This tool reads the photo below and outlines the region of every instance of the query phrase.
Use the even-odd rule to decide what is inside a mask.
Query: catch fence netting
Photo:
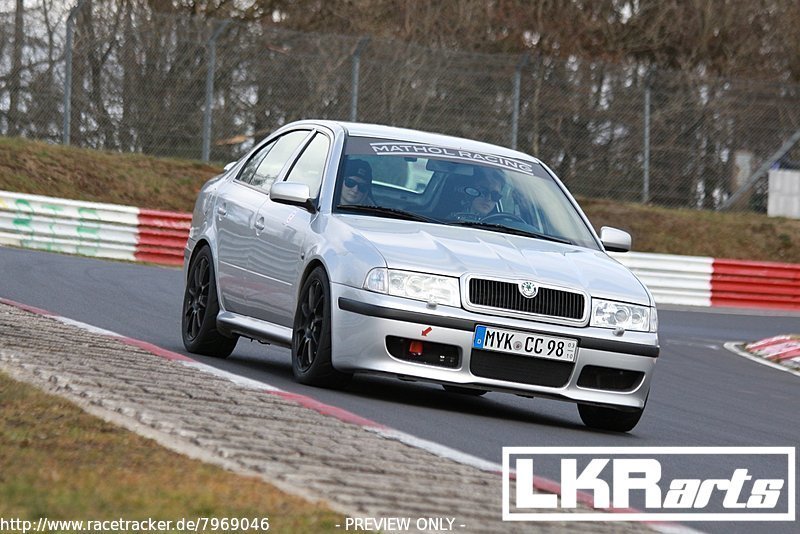
[[[29,9],[24,13],[23,33],[12,9],[0,14],[0,134],[33,138],[83,147],[224,162],[240,157],[256,141],[287,122],[308,118],[355,120],[441,132],[516,148],[543,159],[578,196],[650,203],[670,207],[715,209],[719,207],[800,128],[800,86],[795,84],[720,78],[693,72],[658,70],[639,65],[542,56],[533,51],[527,55],[479,54],[432,48],[376,37],[302,33],[269,25],[162,15],[131,3],[89,2],[74,13],[71,49],[66,49],[68,9]],[[736,207],[764,212],[766,185],[762,177]],[[777,165],[800,161],[797,147],[785,154]],[[67,84],[67,63],[71,64],[71,83]]]

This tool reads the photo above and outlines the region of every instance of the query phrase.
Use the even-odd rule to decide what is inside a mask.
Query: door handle
[[[255,229],[259,232],[265,229],[265,221],[264,217],[259,217],[256,221],[254,225]]]
[[[217,207],[217,213],[221,219],[222,218],[225,217],[227,212],[226,205],[223,203]]]

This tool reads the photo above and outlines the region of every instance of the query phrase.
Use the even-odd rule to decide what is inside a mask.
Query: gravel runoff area
[[[106,334],[80,327],[66,320],[45,316],[0,303],[0,371],[44,390],[70,399],[89,413],[153,439],[168,448],[239,473],[258,476],[282,490],[315,501],[321,500],[343,515],[341,530],[345,532],[344,517],[403,517],[418,518],[455,518],[453,530],[457,532],[618,532],[669,531],[671,526],[613,522],[527,523],[503,522],[501,508],[501,475],[487,467],[482,469],[429,452],[364,424],[349,422],[304,405],[290,394],[280,394],[267,385],[237,381],[208,372],[209,368],[191,361],[170,360]]]

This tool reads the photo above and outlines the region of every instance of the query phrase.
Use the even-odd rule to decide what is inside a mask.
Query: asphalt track
[[[438,386],[373,377],[357,377],[347,391],[331,391],[299,385],[292,380],[288,350],[242,340],[229,360],[192,356],[202,362],[297,393],[303,394],[413,435],[499,464],[503,446],[797,446],[800,436],[800,378],[736,356],[722,347],[726,341],[753,340],[779,334],[800,332],[800,315],[791,313],[665,309],[659,311],[661,352],[647,409],[639,425],[630,433],[621,435],[587,430],[581,423],[574,404],[491,393],[481,398],[466,398],[446,393]],[[0,247],[0,296],[186,354],[179,337],[180,305],[183,288],[180,270]],[[797,523],[724,523],[688,523],[707,532],[795,532]],[[688,473],[730,471],[730,462],[718,457],[690,458]],[[748,466],[768,472],[781,472],[774,459],[763,457],[749,460]],[[672,467],[664,460],[665,471],[687,460],[672,456]],[[557,479],[557,472],[545,472],[538,474]]]

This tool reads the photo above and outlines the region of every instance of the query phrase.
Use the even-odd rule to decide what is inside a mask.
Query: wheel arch
[[[193,248],[188,262],[185,266],[184,271],[184,284],[188,283],[188,279],[190,268],[196,257],[202,250],[208,248],[211,259],[211,263],[214,276],[218,277],[218,267],[216,255],[209,239],[204,236],[198,239]],[[219,280],[216,278],[216,290],[217,298],[220,308],[224,310],[224,303],[222,291],[219,285]]]
[[[184,271],[184,281],[186,281],[189,272],[189,268],[194,261],[197,255],[202,249],[208,247],[210,250],[210,245],[209,241],[205,238],[200,238],[195,244],[193,248],[188,262]],[[212,256],[212,261],[215,260],[214,254],[212,250],[211,254]]]
[[[322,267],[330,283],[330,274],[327,267],[323,261],[319,258],[313,258],[305,267],[297,285],[296,294],[296,299],[299,299],[299,294],[302,287],[309,275],[318,267]]]

